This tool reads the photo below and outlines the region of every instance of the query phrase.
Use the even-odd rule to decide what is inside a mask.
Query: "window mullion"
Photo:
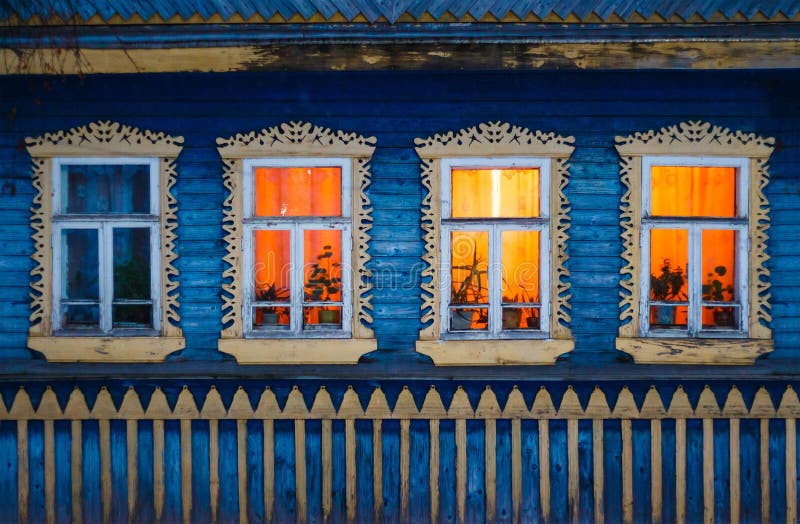
[[[640,330],[642,334],[648,334],[650,331],[650,276],[651,228],[648,223],[642,223],[641,257],[640,262],[641,266],[640,299],[640,309],[639,314]]]
[[[502,270],[501,237],[501,227],[497,224],[491,224],[489,227],[489,261],[488,273],[489,295],[489,309],[488,313],[489,327],[489,331],[492,336],[497,336],[502,328]]]
[[[702,327],[702,234],[702,224],[691,224],[689,228],[689,244],[688,248],[689,252],[689,266],[687,269],[687,277],[689,281],[688,292],[689,290],[689,313],[687,321],[687,326],[690,336],[696,336]]]
[[[99,260],[100,290],[100,327],[103,332],[109,332],[112,328],[113,274],[113,228],[111,222],[105,222],[98,228],[100,252]]]
[[[303,312],[304,290],[303,284],[304,268],[303,266],[304,248],[303,238],[304,228],[300,223],[295,223],[290,225],[290,249],[291,271],[290,275],[291,297],[291,314],[290,321],[291,331],[294,335],[298,335],[302,332],[303,324]]]

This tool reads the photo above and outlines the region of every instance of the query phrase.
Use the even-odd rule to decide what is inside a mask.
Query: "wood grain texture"
[[[730,516],[730,523],[737,524],[740,522],[741,510],[741,482],[740,449],[740,423],[739,419],[732,418],[729,422],[729,473],[730,477],[729,484]]]
[[[539,474],[539,484],[540,504],[543,521],[549,522],[551,510],[550,501],[550,447],[549,420],[541,418],[538,422],[538,432]]]
[[[456,506],[459,522],[464,522],[465,516],[467,480],[467,447],[466,420],[458,418],[455,422],[456,471]]]
[[[83,443],[82,430],[82,422],[79,420],[71,420],[71,453],[70,457],[71,485],[71,514],[73,523],[78,524],[83,522],[83,516],[82,507],[83,497],[82,493],[83,489],[82,456]]]
[[[274,421],[270,419],[263,421],[264,446],[263,449],[263,480],[264,498],[265,520],[272,523],[273,517],[275,491],[274,472]]]
[[[164,420],[153,420],[153,489],[155,520],[161,522],[164,509],[164,460],[165,446],[164,424]]]
[[[100,461],[101,479],[102,515],[103,523],[110,523],[112,510],[112,492],[110,434],[110,421],[107,419],[98,420],[99,432]]]
[[[162,361],[171,353],[185,348],[185,339],[181,337],[137,337],[123,338],[101,337],[66,337],[30,336],[28,340],[28,347],[44,354],[49,361],[56,362],[112,362],[119,363],[158,362]]]
[[[307,487],[307,472],[305,446],[305,421],[301,420],[294,420],[294,427],[295,480],[297,517],[297,524],[305,524],[308,520]]]
[[[758,357],[773,351],[773,344],[772,340],[750,339],[700,339],[678,338],[616,338],[616,348],[631,355],[637,364],[740,365],[752,365]]]
[[[574,342],[570,340],[546,339],[548,340],[449,340],[445,341],[435,340],[428,341],[422,340],[416,342],[416,351],[430,357],[436,366],[475,366],[498,365],[554,365],[558,357],[574,349]]]
[[[373,519],[376,523],[382,521],[383,509],[383,474],[382,451],[382,424],[381,420],[373,420]],[[433,457],[433,446],[431,453]]]
[[[660,419],[655,419],[650,421],[651,453],[651,464],[650,468],[651,474],[651,517],[653,524],[661,524],[663,512],[662,507],[663,480],[662,457],[662,428]]]
[[[437,70],[446,68],[454,70],[577,69],[767,69],[798,68],[800,64],[795,58],[800,54],[796,41],[696,41],[577,42],[461,45],[443,43],[437,44],[339,44],[335,46],[310,44],[304,45],[249,45],[237,47],[214,47],[98,49],[83,48],[78,58],[55,48],[4,50],[0,54],[0,73],[5,74],[67,74],[204,72],[312,70],[317,71],[370,70]],[[41,59],[22,64],[19,57],[33,54]],[[61,66],[56,69],[46,67],[55,61]]]
[[[219,425],[218,420],[209,420],[209,489],[211,517],[211,522],[216,523],[218,518],[220,483],[219,472]]]
[[[759,444],[760,452],[760,472],[761,518],[762,522],[766,524],[771,521],[770,514],[770,487],[769,446],[769,419],[760,419],[760,426]]]
[[[485,427],[484,442],[484,473],[485,511],[485,517],[487,522],[494,522],[496,517],[497,493],[497,432],[495,419],[487,419],[484,423]]]
[[[703,514],[704,523],[711,524],[715,523],[714,484],[714,441],[713,420],[705,418],[702,420],[703,432]]]
[[[234,356],[239,364],[357,364],[360,357],[377,349],[377,343],[375,339],[223,339],[218,340],[218,348],[221,352]]]
[[[785,421],[785,462],[786,520],[787,524],[797,522],[798,517],[797,496],[797,444],[796,419],[788,417]]]
[[[592,421],[593,435],[592,439],[593,469],[594,521],[599,524],[605,522],[604,495],[604,466],[603,462],[604,458],[603,423],[603,419],[595,419]]]
[[[237,462],[238,484],[238,506],[239,520],[240,524],[246,524],[248,521],[248,488],[247,447],[247,420],[237,420],[236,424],[237,430]]]
[[[356,460],[356,439],[355,420],[351,418],[345,419],[345,446],[346,502],[346,514],[348,523],[352,523],[356,520],[357,498],[357,483]]]
[[[621,424],[622,454],[621,458],[622,480],[622,506],[623,522],[630,524],[633,522],[634,509],[633,482],[633,456],[632,425],[630,419],[622,419]]]
[[[331,506],[333,491],[333,484],[332,437],[332,422],[329,418],[321,421],[321,451],[322,473],[321,485],[322,495],[321,505],[323,521],[327,521],[331,514]]]
[[[579,465],[578,432],[579,431],[578,420],[574,419],[570,419],[567,423],[567,443],[568,465],[568,505],[570,520],[573,524],[577,524],[580,519]]]
[[[430,520],[434,523],[439,521],[440,501],[439,485],[440,473],[440,445],[439,441],[440,435],[440,424],[438,419],[432,419],[429,421],[430,437],[429,474],[430,508]]]
[[[686,522],[686,419],[675,419],[675,468],[676,472],[675,483],[676,511],[676,522],[679,524]]]
[[[126,438],[127,472],[127,489],[128,519],[132,522],[136,520],[138,504],[138,430],[138,420],[132,419],[126,420]]]
[[[44,420],[44,460],[45,486],[45,500],[46,520],[47,524],[55,524],[56,519],[55,492],[56,469],[55,460],[54,420]]]

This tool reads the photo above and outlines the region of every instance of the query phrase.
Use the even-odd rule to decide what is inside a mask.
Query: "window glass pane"
[[[304,307],[304,329],[342,329],[342,322],[341,313],[342,309],[340,306],[325,306],[321,307]]]
[[[342,232],[338,230],[305,230],[304,235],[304,266],[305,302],[338,302],[342,301],[341,283],[342,272],[341,263],[341,246]]]
[[[289,307],[255,307],[253,317],[253,328],[259,330],[288,330],[290,326],[290,320],[291,316]]]
[[[540,213],[539,168],[525,168],[523,169],[453,169],[451,173],[452,197],[452,207],[451,214],[453,218],[478,218],[482,217],[513,218],[523,218],[538,217]]]
[[[254,169],[254,216],[342,216],[342,176],[340,167],[289,168],[272,168],[260,167]]]
[[[450,331],[486,331],[488,328],[488,307],[474,308],[466,307],[450,307]]]
[[[704,330],[739,330],[739,325],[740,309],[738,306],[734,307],[702,307],[703,327]]]
[[[98,231],[94,229],[63,229],[62,234],[62,299],[71,300],[99,300],[99,269],[98,246]]]
[[[730,167],[653,166],[651,170],[651,215],[659,216],[734,217],[736,212],[736,168]]]
[[[487,273],[488,269],[488,232],[468,231],[456,231],[451,233],[451,304],[456,305],[481,304],[488,304],[488,297],[489,293]]]
[[[110,164],[96,165],[61,165],[61,207],[66,214],[91,214],[150,213],[150,165],[118,164]]]
[[[686,302],[688,298],[688,286],[686,272],[688,257],[688,230],[668,229],[653,229],[651,232],[650,261],[650,300],[661,302]]]
[[[281,303],[290,301],[291,263],[291,249],[290,232],[286,230],[259,230],[254,232],[254,262],[253,271],[254,287],[254,300],[258,302]]]
[[[63,313],[62,318],[62,327],[70,329],[95,329],[99,328],[99,305],[81,304],[69,304],[62,306]]]
[[[650,325],[651,329],[668,329],[687,330],[688,308],[685,306],[654,305],[650,305]]]
[[[735,256],[737,232],[732,230],[702,230],[702,299],[704,303],[728,303],[737,301],[736,291]],[[734,324],[734,312],[731,308],[723,307],[704,307],[702,323],[704,328],[709,327],[721,327],[732,328]]]
[[[114,300],[149,300],[151,296],[151,275],[150,228],[113,228],[114,275]]]
[[[152,327],[152,304],[117,304],[115,303],[112,308],[113,328],[143,328]]]
[[[539,302],[539,253],[540,231],[503,231],[501,235],[502,281],[502,301],[504,305],[502,313],[502,329],[530,329],[539,327],[539,308],[530,306]],[[508,304],[524,304],[528,307],[513,306],[509,307]]]

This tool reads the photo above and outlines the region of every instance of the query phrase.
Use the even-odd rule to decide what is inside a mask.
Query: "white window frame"
[[[242,234],[243,274],[242,320],[245,338],[352,338],[352,265],[351,261],[352,245],[352,159],[341,157],[299,157],[295,158],[270,158],[246,159],[242,160],[243,178],[243,230]],[[341,215],[332,217],[318,216],[267,217],[254,217],[254,169],[259,168],[286,168],[291,167],[337,167],[341,169]],[[255,286],[253,281],[254,269],[253,235],[256,230],[289,230],[291,243],[290,282],[291,291],[289,303],[270,302],[256,303],[253,299]],[[305,230],[337,230],[342,232],[341,248],[342,252],[341,271],[341,300],[333,302],[305,302],[304,238]],[[290,329],[260,330],[253,329],[253,308],[256,304],[265,307],[290,307]],[[303,307],[336,306],[341,307],[341,329],[316,328],[303,330]]]
[[[440,337],[445,340],[547,339],[550,333],[550,176],[551,159],[542,157],[448,157],[441,160],[441,225],[440,229],[441,263],[440,317],[442,321]],[[540,216],[536,218],[472,218],[452,219],[451,173],[453,169],[488,169],[519,169],[530,168],[539,170]],[[489,255],[487,280],[489,289],[488,324],[486,331],[450,331],[451,272],[451,233],[455,231],[487,231],[489,235]],[[502,330],[502,282],[500,277],[502,273],[501,236],[503,231],[539,231],[539,290],[540,326],[538,330],[530,329]],[[533,307],[528,304],[519,307]]]
[[[748,210],[749,202],[750,159],[741,157],[706,157],[649,155],[642,157],[642,193],[641,264],[639,321],[641,336],[667,338],[747,338],[749,325],[749,280],[748,255],[750,247]],[[736,216],[732,218],[694,217],[652,217],[652,200],[651,187],[652,170],[653,166],[698,167],[731,167],[735,169],[736,183]],[[650,253],[652,229],[675,229],[688,230],[688,265],[686,273],[689,294],[687,300],[677,304],[688,306],[687,329],[650,329]],[[735,259],[735,287],[740,320],[736,329],[702,329],[702,291],[703,279],[701,246],[703,230],[732,230],[737,232]],[[707,308],[722,304],[707,303]],[[656,302],[651,305],[667,304]]]
[[[161,332],[161,251],[160,232],[161,226],[159,204],[159,159],[152,157],[71,157],[67,158],[53,158],[52,182],[53,194],[52,238],[53,256],[53,273],[52,277],[53,303],[51,321],[55,335],[106,335],[110,336],[157,335]],[[62,194],[61,167],[68,165],[149,165],[150,210],[148,214],[135,213],[125,214],[66,214]],[[150,289],[151,299],[125,303],[134,304],[152,304],[152,328],[113,328],[113,231],[117,228],[146,228],[150,230]],[[86,229],[98,231],[99,329],[65,328],[62,324],[62,305],[78,304],[82,301],[63,301],[62,294],[64,284],[63,241],[61,233],[66,229]]]

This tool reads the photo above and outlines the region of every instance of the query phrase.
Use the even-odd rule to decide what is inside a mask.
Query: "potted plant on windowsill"
[[[479,268],[482,262],[473,251],[473,259],[471,263],[452,267],[452,269],[466,271],[466,275],[460,283],[453,282],[450,305],[462,305],[481,304],[484,297],[483,279],[488,271]],[[451,331],[463,331],[470,330],[477,311],[469,309],[453,309],[450,327]],[[480,323],[487,321],[488,315],[483,307],[476,320]]]
[[[707,281],[702,287],[702,298],[704,302],[727,302],[733,299],[734,286],[728,285],[726,287],[718,277],[724,277],[727,273],[727,267],[721,265],[715,267],[713,272],[707,273]],[[713,315],[715,326],[729,327],[733,326],[733,313],[731,309],[717,306],[712,308]],[[726,294],[730,297],[727,301]]]
[[[318,261],[312,265],[311,271],[306,282],[306,301],[311,302],[328,302],[333,301],[332,297],[341,291],[341,278],[333,275],[331,270],[342,266],[337,262],[331,262],[331,258],[333,257],[332,246],[325,245],[321,254],[316,257]],[[330,309],[325,305],[318,312],[319,324],[340,324],[340,309]]]
[[[663,258],[661,268],[661,273],[658,275],[650,274],[650,289],[653,301],[657,301],[661,302],[679,300],[686,297],[681,290],[685,283],[685,278],[683,270],[680,266],[672,268],[670,258]],[[671,306],[657,305],[652,306],[654,320],[653,324],[660,325],[675,325],[676,308]]]
[[[289,296],[288,289],[281,287],[277,287],[275,283],[271,283],[266,289],[256,289],[256,300],[260,302],[279,302],[287,300]],[[269,326],[277,325],[279,319],[281,306],[267,306],[265,307],[259,307],[256,311],[256,323]]]

